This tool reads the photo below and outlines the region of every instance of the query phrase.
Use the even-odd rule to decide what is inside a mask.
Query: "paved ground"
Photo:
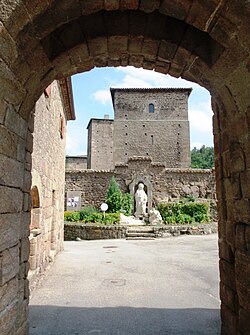
[[[55,263],[42,283],[41,287],[34,292],[30,305],[30,335],[83,335],[87,334],[116,335],[196,335],[200,334],[215,335],[220,333],[218,286],[218,269],[217,238],[216,234],[207,236],[187,236],[149,241],[106,240],[96,241],[65,242],[65,251],[58,256]]]

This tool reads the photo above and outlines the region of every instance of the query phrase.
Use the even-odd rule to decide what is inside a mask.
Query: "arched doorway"
[[[14,229],[14,236],[5,241],[1,250],[1,257],[5,257],[6,250],[10,250],[17,255],[14,269],[10,275],[2,275],[1,286],[7,285],[12,278],[17,278],[20,269],[27,265],[27,255],[24,251],[28,244],[29,208],[22,205],[25,198],[29,197],[31,180],[30,171],[25,161],[26,154],[32,152],[32,123],[28,123],[31,111],[35,102],[43,91],[54,79],[89,70],[95,66],[116,66],[129,64],[169,74],[196,82],[208,89],[213,98],[215,155],[218,205],[219,209],[219,232],[222,314],[222,334],[246,334],[249,330],[249,220],[250,216],[249,203],[249,151],[249,88],[250,84],[249,41],[249,4],[244,1],[210,1],[205,4],[198,1],[180,1],[176,2],[160,1],[56,1],[38,2],[34,0],[28,3],[25,1],[2,4],[1,19],[1,61],[0,65],[1,89],[0,121],[1,125],[1,153],[6,162],[1,180],[2,203],[1,214],[5,223],[12,220],[15,215],[20,225]],[[25,310],[28,303],[26,272],[19,280],[20,291],[27,292],[18,297],[18,309],[15,304],[16,295],[11,296],[3,307],[4,313],[13,312],[11,324],[6,321],[6,329],[17,334],[25,334],[27,327]],[[13,178],[9,178],[9,170],[13,171]]]

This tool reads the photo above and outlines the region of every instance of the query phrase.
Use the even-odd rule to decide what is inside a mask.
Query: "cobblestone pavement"
[[[58,257],[39,287],[34,292],[30,304],[30,335],[83,335],[87,334],[118,335],[194,335],[202,334],[211,335],[220,334],[218,283],[218,262],[217,235],[208,236],[187,236],[146,241],[108,240],[72,242],[65,242],[65,250]]]

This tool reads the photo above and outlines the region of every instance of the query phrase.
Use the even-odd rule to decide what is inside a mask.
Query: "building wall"
[[[187,168],[191,166],[190,147],[190,140],[188,116],[188,97],[190,93],[191,89],[111,89],[115,113],[114,122],[114,164],[126,163],[129,157],[134,156],[151,156],[154,162],[166,163],[166,167],[181,168]],[[154,112],[150,114],[149,109],[149,104],[153,104]]]
[[[188,196],[192,195],[201,201],[211,201],[213,216],[216,220],[215,185],[214,173],[212,170],[192,169],[181,169],[165,168],[162,164],[153,164],[150,158],[135,157],[128,160],[128,164],[118,166],[112,171],[95,170],[75,171],[70,171],[66,172],[66,179],[65,191],[81,191],[81,207],[92,205],[99,208],[101,203],[105,201],[108,186],[112,176],[114,176],[124,192],[129,192],[129,185],[135,180],[147,180],[152,186],[152,205],[156,206],[158,203],[172,201]]]
[[[39,206],[34,205],[31,212],[30,241],[30,266],[29,279],[32,287],[35,282],[38,273],[43,271],[54,258],[54,256],[63,248],[63,231],[64,191],[65,165],[65,129],[62,129],[62,123],[66,121],[58,82],[54,81],[51,86],[47,91],[50,96],[43,94],[37,102],[35,108],[34,118],[33,151],[31,158],[32,164],[32,190],[37,189],[39,200]],[[51,139],[44,142],[44,138]]]
[[[113,169],[113,120],[105,119],[91,119],[87,128],[88,130],[88,158],[87,169]]]
[[[66,156],[66,167],[65,165],[66,170],[78,170],[87,169],[87,156]]]

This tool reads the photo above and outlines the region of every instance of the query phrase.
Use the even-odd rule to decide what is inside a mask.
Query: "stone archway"
[[[245,1],[210,1],[206,2],[197,0],[161,1],[134,0],[128,1],[49,0],[45,1],[32,0],[8,1],[2,0],[1,4],[0,21],[0,41],[1,45],[0,58],[0,149],[1,169],[0,190],[1,194],[0,219],[1,238],[0,245],[1,270],[0,275],[0,289],[6,289],[14,280],[18,280],[18,294],[9,295],[4,301],[1,312],[5,320],[3,334],[15,333],[19,335],[27,333],[27,315],[28,293],[27,271],[21,270],[27,268],[27,255],[30,214],[30,199],[31,177],[30,170],[25,158],[32,150],[32,126],[29,122],[30,114],[35,102],[43,91],[53,80],[79,72],[87,71],[96,66],[105,66],[132,65],[165,73],[193,81],[207,88],[212,96],[214,116],[214,133],[217,192],[219,212],[219,237],[220,257],[222,334],[247,334],[250,327],[249,322],[249,258],[250,180],[249,171],[250,163],[249,130],[250,100],[249,95],[250,83],[249,38],[250,24],[249,20],[250,4]],[[8,256],[13,254],[14,266],[8,271]]]

